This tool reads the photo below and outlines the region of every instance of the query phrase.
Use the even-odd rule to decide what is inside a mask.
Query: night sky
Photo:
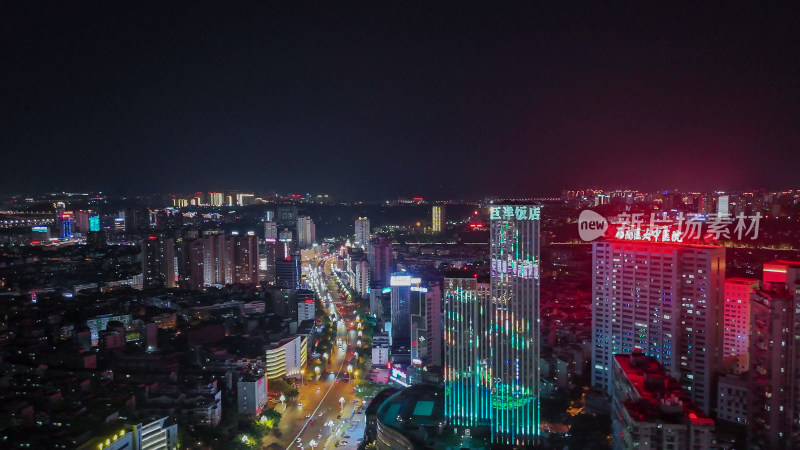
[[[56,189],[139,193],[228,189],[319,193],[373,199],[420,195],[430,198],[545,195],[570,187],[618,187],[697,190],[800,187],[800,13],[774,2],[696,4],[681,8],[653,2],[528,2],[319,2],[234,2],[57,2],[7,1],[0,6],[0,149],[0,193]]]

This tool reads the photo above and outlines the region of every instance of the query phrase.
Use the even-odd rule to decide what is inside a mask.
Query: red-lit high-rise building
[[[680,380],[682,386],[703,411],[710,415],[716,395],[714,385],[715,377],[720,365],[721,347],[722,298],[724,291],[725,261],[725,249],[720,246],[614,240],[595,241],[593,245],[593,288],[592,385],[611,393],[613,388],[612,363],[614,355],[639,351],[660,361],[670,375]]]

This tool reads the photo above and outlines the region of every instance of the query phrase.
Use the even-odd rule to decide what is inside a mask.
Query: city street
[[[355,346],[357,336],[355,330],[347,330],[347,320],[352,321],[353,317],[341,316],[334,303],[329,301],[328,289],[335,289],[321,269],[332,261],[325,259],[310,265],[314,270],[314,275],[309,277],[319,282],[314,286],[327,311],[336,315],[337,344],[340,338],[346,340],[346,346],[334,345],[329,361],[315,380],[298,386],[299,394],[296,403],[287,403],[284,410],[280,401],[275,409],[283,413],[278,429],[280,436],[270,435],[262,442],[262,448],[274,449],[325,448],[335,448],[338,442],[340,448],[356,448],[364,433],[365,421],[362,407],[362,414],[355,413],[362,405],[361,400],[355,396],[353,385],[349,382],[347,374],[347,361],[352,355],[350,348]],[[314,365],[310,362],[306,370],[314,370]]]

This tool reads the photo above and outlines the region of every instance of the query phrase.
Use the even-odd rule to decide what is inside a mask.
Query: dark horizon
[[[647,191],[676,188],[685,191],[798,188],[792,168],[800,166],[800,67],[795,63],[800,44],[797,9],[775,4],[745,4],[725,9],[712,5],[584,5],[495,3],[491,5],[368,5],[252,3],[220,6],[206,3],[76,4],[8,3],[2,4],[2,120],[0,138],[4,158],[0,191],[106,191],[130,195],[146,192],[188,192],[229,188],[258,191],[329,193],[337,197],[373,200],[417,195],[427,198],[548,195],[579,186],[634,187]]]

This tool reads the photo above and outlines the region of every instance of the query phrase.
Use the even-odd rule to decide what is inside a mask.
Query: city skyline
[[[800,449],[800,64],[800,8],[791,3],[513,2],[156,2],[5,2],[0,5],[0,317],[0,446],[88,450],[277,449],[295,450],[497,449]]]

